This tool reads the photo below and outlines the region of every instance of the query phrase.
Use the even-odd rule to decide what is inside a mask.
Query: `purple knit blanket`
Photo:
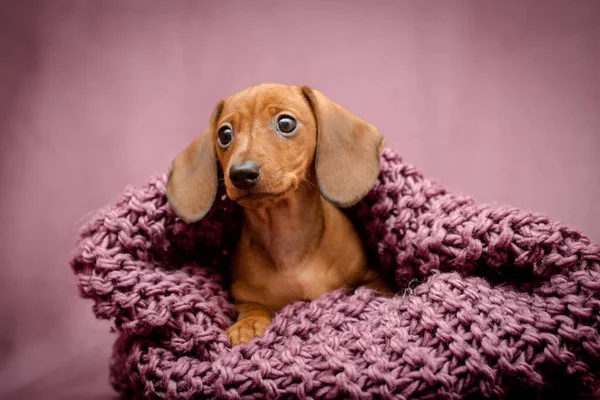
[[[127,398],[189,399],[194,398],[345,398],[352,399],[395,398],[453,399],[466,398],[502,398],[518,394],[534,398],[574,398],[577,393],[593,393],[600,388],[600,247],[578,232],[540,215],[513,208],[479,205],[470,198],[447,193],[441,185],[425,179],[420,172],[389,149],[383,151],[380,178],[366,199],[348,212],[364,236],[367,247],[387,277],[397,283],[398,295],[391,299],[378,297],[363,287],[352,293],[336,291],[311,302],[296,302],[279,312],[263,338],[230,350],[225,332],[236,316],[227,291],[226,265],[239,233],[240,209],[221,193],[207,218],[189,226],[175,217],[165,198],[165,176],[154,178],[142,188],[128,188],[117,203],[99,212],[82,231],[71,263],[82,296],[93,300],[95,316],[112,321],[117,335],[110,367],[113,387]]]

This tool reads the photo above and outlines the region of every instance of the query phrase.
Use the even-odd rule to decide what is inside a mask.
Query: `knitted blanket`
[[[369,195],[349,212],[382,272],[399,287],[397,296],[387,300],[362,287],[353,292],[338,290],[311,302],[297,302],[278,312],[264,337],[230,350],[225,332],[236,316],[227,291],[226,266],[239,233],[240,209],[220,193],[209,215],[191,226],[177,219],[165,198],[165,176],[154,178],[142,188],[128,188],[117,203],[99,212],[83,229],[71,262],[82,297],[92,299],[95,316],[112,321],[117,337],[110,366],[112,386],[124,396],[171,399],[210,398],[349,398],[353,399],[392,398],[456,399],[463,398],[502,398],[517,394],[539,397],[575,398],[574,394],[598,391],[600,384],[600,247],[576,231],[540,215],[513,208],[480,205],[467,196],[447,193],[441,185],[429,180],[390,149],[383,150],[380,177]]]

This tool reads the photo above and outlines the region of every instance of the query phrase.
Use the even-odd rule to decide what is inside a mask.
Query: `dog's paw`
[[[233,324],[227,331],[228,336],[232,347],[240,344],[247,343],[256,337],[262,337],[266,329],[270,323],[270,318],[258,316],[260,317],[251,316],[240,320]]]

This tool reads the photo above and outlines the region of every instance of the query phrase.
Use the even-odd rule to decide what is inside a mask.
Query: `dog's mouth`
[[[256,193],[251,192],[244,194],[237,198],[237,200],[244,199],[249,199],[258,200],[266,198],[275,197],[280,196],[282,193],[277,194],[273,193],[262,193],[258,192]]]
[[[286,195],[290,190],[288,189],[283,191],[274,193],[268,192],[251,191],[247,191],[241,194],[235,198],[232,198],[232,200],[237,201],[255,201],[264,199],[268,199],[272,198],[273,199],[282,197]]]
[[[286,182],[284,182],[276,187],[267,188],[263,185],[259,185],[246,189],[238,189],[226,184],[227,194],[229,198],[244,207],[253,208],[263,208],[272,206],[284,199],[298,188],[298,180],[294,177],[290,178],[288,177]]]
[[[270,192],[258,190],[252,190],[236,191],[236,193],[228,193],[229,198],[243,207],[256,208],[270,207],[282,200],[292,192],[295,187],[291,186],[279,191],[274,192]]]

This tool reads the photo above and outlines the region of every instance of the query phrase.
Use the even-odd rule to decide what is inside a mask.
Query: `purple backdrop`
[[[600,159],[600,1],[530,1],[498,2],[460,1],[398,2],[315,1],[281,2],[176,2],[104,1],[3,2],[0,17],[0,194],[0,263],[4,274],[0,283],[0,398],[86,399],[111,396],[107,380],[107,362],[112,340],[106,323],[93,320],[90,302],[79,301],[67,261],[79,224],[95,209],[113,200],[126,184],[141,184],[151,175],[166,171],[169,161],[205,127],[216,101],[247,86],[266,81],[312,85],[379,127],[389,144],[430,176],[441,179],[449,189],[466,192],[481,201],[502,203],[542,212],[584,231],[593,239],[599,241]]]

